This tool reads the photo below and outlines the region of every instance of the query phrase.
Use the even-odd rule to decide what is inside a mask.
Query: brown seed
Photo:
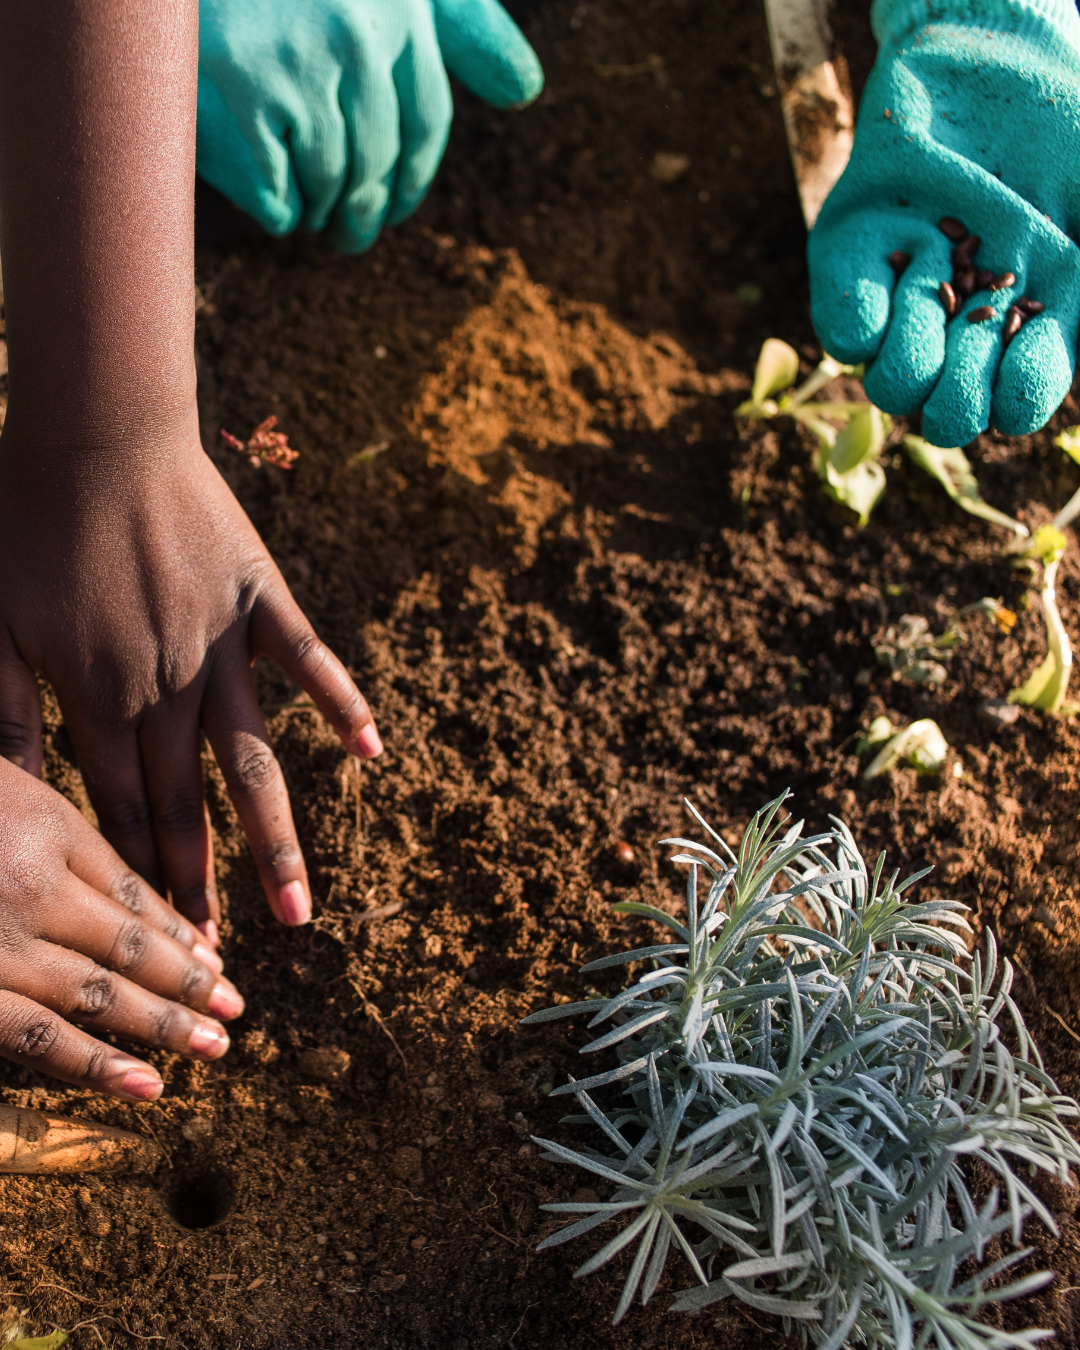
[[[990,291],[996,291],[1014,286],[1016,283],[1016,277],[1011,271],[1007,271],[994,277],[989,284]]]
[[[969,323],[980,323],[994,317],[994,309],[987,305],[978,307],[969,312],[966,317]]]
[[[620,863],[627,865],[633,862],[635,857],[633,848],[626,840],[620,840],[616,845],[615,851],[617,859]]]
[[[969,235],[957,245],[953,252],[954,265],[959,266],[970,265],[971,261],[981,244],[981,239],[974,235]]]
[[[991,288],[994,279],[994,275],[989,269],[981,269],[976,272],[976,287],[981,290]]]
[[[1016,303],[1018,308],[1029,317],[1034,316],[1042,312],[1045,307],[1043,303],[1032,299],[1022,295]]]
[[[939,219],[938,228],[955,244],[967,237],[967,229],[960,221],[955,218],[947,216]]]
[[[912,260],[909,254],[901,250],[895,250],[889,254],[888,260],[890,265],[899,277],[909,265]]]
[[[954,275],[953,284],[956,292],[961,299],[969,298],[974,292],[976,288],[976,275],[973,269],[968,268],[957,271]]]
[[[952,317],[956,314],[958,307],[958,301],[956,293],[948,281],[940,283],[939,292],[939,297],[948,317]]]
[[[1003,345],[1007,346],[1023,324],[1024,317],[1015,304],[1008,309],[1002,331]]]

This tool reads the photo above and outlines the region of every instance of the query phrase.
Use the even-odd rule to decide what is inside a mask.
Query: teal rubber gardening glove
[[[439,165],[449,133],[452,106],[447,70],[481,98],[498,107],[522,106],[537,97],[544,83],[541,67],[532,47],[496,0],[200,0],[197,163],[199,174],[275,236],[302,226],[315,231],[328,228],[332,242],[345,252],[361,252],[374,242],[384,223],[398,223],[419,206]]]
[[[865,391],[884,411],[902,415],[923,408],[923,436],[938,446],[966,445],[991,423],[1008,435],[1028,434],[1044,424],[1070,390],[1080,325],[1080,252],[1074,239],[1080,229],[1080,22],[1074,0],[875,0],[871,17],[880,52],[863,94],[850,163],[823,207],[809,240],[812,315],[819,337],[829,353],[843,362],[868,362]],[[956,316],[949,320],[939,287],[966,271]],[[944,217],[953,234],[971,233],[958,252],[937,222]]]

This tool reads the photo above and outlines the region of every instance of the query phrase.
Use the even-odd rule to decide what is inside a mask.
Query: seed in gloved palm
[[[895,250],[889,254],[888,260],[890,265],[896,273],[898,278],[904,271],[912,261],[911,255],[904,251],[900,250]]]
[[[966,316],[969,323],[980,323],[994,317],[994,311],[991,306],[985,305],[971,310]]]
[[[970,267],[973,258],[981,244],[981,239],[975,235],[969,235],[960,242],[953,251],[953,257],[954,265],[958,267]]]
[[[941,283],[939,290],[939,296],[946,313],[949,318],[953,317],[956,313],[958,309],[958,299],[952,285],[946,281]]]
[[[980,269],[976,274],[976,288],[980,290],[991,289],[993,288],[994,275],[990,269]]]
[[[968,234],[966,227],[956,218],[945,216],[938,221],[938,228],[955,244],[966,238]]]
[[[988,288],[992,291],[996,291],[1014,286],[1016,283],[1016,277],[1011,271],[1007,271],[997,276],[993,277]]]
[[[1045,307],[1043,303],[1023,296],[1016,303],[1019,309],[1028,316],[1034,316],[1042,312]]]
[[[959,297],[963,299],[969,298],[974,292],[976,288],[976,275],[973,269],[967,268],[955,272],[953,284]]]
[[[1007,345],[1019,330],[1024,321],[1024,316],[1014,303],[1008,309],[1002,331],[1003,345]]]

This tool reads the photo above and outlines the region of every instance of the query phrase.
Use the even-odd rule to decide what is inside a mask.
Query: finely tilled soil
[[[728,0],[544,0],[520,16],[549,73],[546,94],[526,113],[493,113],[462,92],[444,170],[420,214],[362,258],[337,257],[318,239],[265,240],[212,202],[200,201],[198,360],[204,437],[318,629],[351,666],[376,711],[388,749],[360,778],[314,709],[273,668],[259,669],[260,692],[288,781],[317,901],[315,922],[299,932],[274,925],[216,770],[207,763],[225,909],[224,956],[249,1005],[228,1058],[210,1067],[159,1056],[168,1091],[152,1108],[123,1107],[2,1067],[2,1100],[69,1111],[154,1135],[169,1159],[156,1177],[0,1178],[4,1298],[39,1330],[77,1326],[71,1345],[199,1350],[458,1350],[776,1346],[780,1325],[727,1303],[694,1320],[666,1311],[689,1272],[674,1260],[652,1305],[609,1327],[624,1265],[572,1282],[590,1239],[538,1255],[537,1243],[557,1225],[539,1206],[578,1193],[585,1176],[540,1160],[530,1134],[585,1141],[547,1092],[580,1067],[581,1027],[520,1028],[520,1016],[588,987],[577,966],[620,945],[655,940],[647,925],[610,914],[619,898],[675,904],[682,880],[655,841],[685,825],[680,798],[690,795],[732,841],[755,809],[787,787],[811,825],[840,813],[867,852],[907,869],[936,864],[920,894],[961,898],[1017,964],[1016,995],[1064,1092],[1080,1093],[1077,723],[1024,712],[1010,728],[981,723],[978,705],[1018,684],[1046,649],[1038,603],[1003,554],[1004,532],[961,514],[931,481],[887,451],[888,491],[866,531],[819,494],[807,439],[783,421],[739,435],[733,416],[764,336],[783,336],[814,365],[801,225],[759,6]],[[1051,435],[1080,414],[1070,399],[1050,430],[1022,442],[986,435],[970,451],[986,498],[1033,525],[1050,518],[1080,482]],[[998,596],[1021,616],[1010,635],[973,621],[939,691],[894,682],[873,660],[873,635],[908,612],[942,630],[959,607]],[[1059,1278],[1043,1295],[1006,1309],[1007,1324],[1052,1326],[1062,1346],[1080,1346],[1077,1191],[1052,1194],[1062,1236],[1030,1223],[1027,1236]],[[942,774],[861,781],[854,743],[873,715],[937,718],[953,748]],[[251,468],[219,435],[243,435],[272,412],[301,455],[294,472]],[[857,89],[872,53],[862,0],[850,0],[837,20]],[[1080,640],[1080,551],[1072,539],[1059,582],[1064,621]],[[49,726],[50,780],[86,805],[57,717]],[[690,159],[674,182],[654,176],[657,153]]]

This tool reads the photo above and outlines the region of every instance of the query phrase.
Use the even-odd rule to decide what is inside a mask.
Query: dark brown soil
[[[546,0],[523,16],[548,71],[548,92],[527,114],[495,114],[463,95],[445,169],[421,214],[362,259],[337,258],[316,239],[267,242],[246,234],[200,250],[199,354],[204,434],[318,628],[353,667],[379,716],[388,753],[363,773],[360,839],[352,768],[325,725],[273,669],[259,676],[320,903],[311,928],[285,932],[267,915],[244,843],[211,768],[229,968],[250,1006],[227,1061],[210,1067],[162,1059],[168,1094],[151,1109],[126,1108],[2,1069],[4,1101],[58,1107],[155,1134],[172,1163],[159,1178],[0,1179],[4,1295],[40,1327],[82,1324],[73,1346],[274,1350],[775,1347],[780,1328],[739,1308],[691,1321],[664,1311],[687,1275],[673,1264],[653,1305],[610,1330],[620,1268],[572,1283],[585,1243],[537,1256],[536,1243],[555,1226],[537,1206],[575,1192],[584,1177],[539,1161],[529,1133],[574,1139],[544,1089],[578,1067],[575,1029],[520,1030],[521,1015],[583,988],[577,965],[645,932],[608,912],[616,898],[670,899],[681,882],[654,842],[681,823],[680,797],[689,793],[733,839],[755,808],[787,786],[813,824],[838,810],[865,847],[906,868],[937,862],[921,893],[958,895],[1017,961],[1019,997],[1063,1091],[1080,1092],[1077,724],[1028,714],[996,734],[976,720],[978,701],[1006,693],[1044,652],[1041,619],[1001,554],[1001,534],[960,514],[926,478],[897,462],[871,528],[860,532],[818,493],[807,444],[789,424],[738,435],[732,418],[763,336],[781,335],[817,359],[806,307],[804,244],[759,6],[732,0]],[[1022,616],[1009,637],[973,624],[940,693],[894,684],[874,664],[869,641],[886,619],[922,612],[940,628],[957,608],[984,595],[1003,596]],[[1046,433],[1020,443],[987,436],[972,451],[987,498],[1033,523],[1049,518],[1080,480]],[[874,713],[938,719],[954,750],[940,779],[860,781],[853,741]],[[1073,1194],[1056,1198],[1063,1236],[1028,1230],[1058,1282],[1007,1318],[1057,1327],[1061,1346],[1079,1346],[1080,1233]],[[218,435],[247,432],[272,411],[302,455],[295,473],[251,469]],[[852,0],[838,22],[857,87],[866,73],[865,5]],[[78,801],[82,792],[54,718],[49,774]],[[1062,606],[1080,640],[1080,571],[1075,550],[1063,563]],[[657,151],[689,155],[686,175],[664,187],[649,172]],[[1080,419],[1071,400],[1055,425]]]

